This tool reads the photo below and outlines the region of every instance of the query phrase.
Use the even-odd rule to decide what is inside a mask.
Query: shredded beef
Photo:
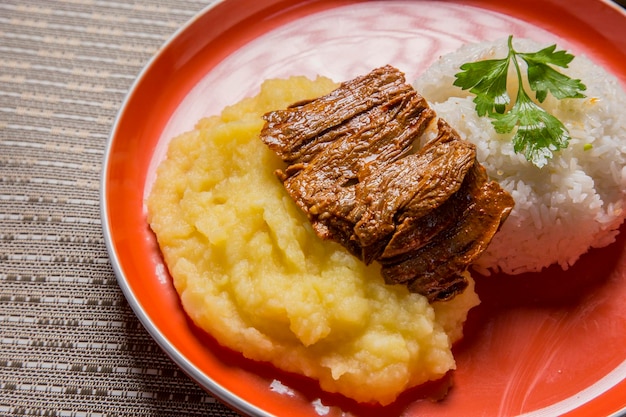
[[[366,263],[378,261],[385,281],[390,284],[404,284],[412,291],[425,295],[431,301],[447,300],[462,292],[468,285],[463,273],[484,250],[513,207],[513,200],[498,184],[489,180],[483,167],[476,161],[475,145],[463,139],[443,119],[438,119],[424,98],[407,83],[403,73],[391,66],[386,66],[346,82],[328,95],[266,114],[260,139],[288,164],[276,173],[295,202],[307,215],[316,233],[322,238],[337,241]],[[426,129],[436,118],[438,135],[420,148],[416,149]]]

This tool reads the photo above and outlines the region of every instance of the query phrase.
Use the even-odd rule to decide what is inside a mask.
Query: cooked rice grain
[[[516,206],[507,220],[475,267],[480,272],[500,271],[511,274],[540,270],[556,262],[565,270],[592,247],[603,247],[613,242],[625,217],[626,171],[626,94],[615,77],[582,55],[578,55],[571,63],[569,69],[559,69],[572,78],[580,79],[587,87],[586,98],[557,100],[549,96],[541,106],[561,120],[569,130],[572,138],[567,149],[561,151],[542,169],[536,168],[521,155],[514,152],[510,134],[497,134],[488,118],[477,116],[471,94],[453,86],[454,77],[462,63],[485,59],[502,58],[507,54],[506,38],[493,42],[466,45],[455,52],[442,57],[415,82],[416,89],[422,93],[441,117],[447,120],[463,137],[477,144],[477,156],[492,178],[498,181],[515,198]],[[514,39],[514,47],[519,51],[536,51],[546,46],[526,39]]]

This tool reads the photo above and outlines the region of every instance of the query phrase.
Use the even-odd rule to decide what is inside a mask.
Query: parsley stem
[[[508,47],[509,51],[508,55],[508,59],[513,61],[516,72],[518,83],[518,90],[516,100],[520,100],[521,96],[527,95],[524,89],[522,72],[517,58],[518,53],[513,47],[512,41],[513,37],[511,34],[508,38]]]

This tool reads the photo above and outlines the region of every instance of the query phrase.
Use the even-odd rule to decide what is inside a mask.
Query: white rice
[[[542,107],[561,120],[569,130],[572,138],[568,148],[557,153],[547,165],[540,169],[527,162],[523,155],[514,153],[511,138],[513,134],[501,135],[494,131],[490,119],[478,117],[470,94],[453,85],[455,73],[459,72],[461,64],[478,60],[505,57],[507,52],[507,39],[501,39],[495,42],[466,45],[454,53],[444,56],[415,81],[415,87],[431,104],[439,116],[445,119],[464,137],[477,145],[477,158],[485,167],[491,178],[498,181],[514,198],[516,207],[474,268],[481,272],[500,271],[510,274],[538,271],[556,262],[565,270],[592,247],[603,247],[613,242],[626,215],[626,96],[617,79],[582,55],[577,56],[567,69],[558,69],[572,78],[580,79],[587,87],[585,99],[567,99],[559,101],[549,95]],[[546,46],[524,39],[514,39],[514,47],[519,51],[536,51]]]

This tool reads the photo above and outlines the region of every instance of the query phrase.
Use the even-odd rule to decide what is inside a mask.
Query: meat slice
[[[346,82],[328,95],[266,114],[260,139],[287,163],[286,167],[276,173],[290,196],[307,215],[316,233],[322,238],[337,241],[366,263],[378,260],[385,281],[390,284],[404,284],[412,291],[423,294],[431,301],[448,299],[463,291],[467,285],[463,272],[485,249],[513,206],[513,199],[494,182],[489,181],[484,169],[476,160],[474,144],[463,140],[443,119],[437,119],[437,136],[418,150],[416,145],[436,116],[423,97],[405,82],[404,74],[390,65]]]
[[[354,228],[360,209],[356,208],[356,186],[376,164],[395,161],[410,153],[414,142],[420,137],[435,115],[426,102],[414,89],[406,84],[402,72],[386,67],[347,82],[327,96],[292,106],[287,109],[269,113],[265,117],[267,122],[261,133],[262,140],[284,160],[290,164],[286,169],[277,172],[287,191],[297,204],[308,216],[316,233],[323,238],[340,242],[354,254],[363,259],[364,250],[355,238]],[[311,136],[311,131],[318,132],[317,136]],[[346,103],[352,102],[356,103],[352,107]]]
[[[469,169],[473,166],[475,159],[475,146],[467,141],[454,140],[451,129],[445,122],[439,121],[439,136],[418,151],[392,163],[383,164],[356,186],[356,200],[361,202],[359,218],[354,228],[355,236],[361,246],[365,248],[383,240],[388,241],[396,231],[397,223],[403,222],[406,218],[419,219],[440,206],[458,191]],[[370,263],[370,257],[377,257],[379,253],[373,253],[363,259]]]
[[[406,84],[402,73],[388,66],[373,70],[370,74],[345,82],[337,89],[325,96],[312,100],[296,103],[286,109],[268,113],[265,117],[266,123],[262,134],[264,143],[286,162],[290,164],[297,162],[307,162],[318,153],[325,143],[332,143],[339,137],[347,135],[358,135],[361,129],[372,130],[372,123],[384,124],[385,120],[378,120],[374,114],[370,122],[367,118],[368,112],[376,108],[378,115],[384,115],[386,109],[390,110],[397,107],[399,103],[412,97],[419,99],[416,108],[428,108],[426,101],[415,93],[412,87]],[[360,115],[360,122],[351,120]],[[350,120],[348,127],[343,125]]]
[[[466,183],[452,201],[457,201],[453,222],[422,245],[403,244],[404,250],[394,253],[390,250],[380,256],[378,260],[382,265],[381,273],[388,284],[403,283],[412,291],[420,293],[434,300],[447,299],[450,292],[455,292],[467,285],[461,274],[487,247],[493,236],[511,211],[514,203],[512,197],[496,183],[489,181],[484,168],[476,162],[466,177]],[[389,249],[400,246],[394,243],[388,245]]]

